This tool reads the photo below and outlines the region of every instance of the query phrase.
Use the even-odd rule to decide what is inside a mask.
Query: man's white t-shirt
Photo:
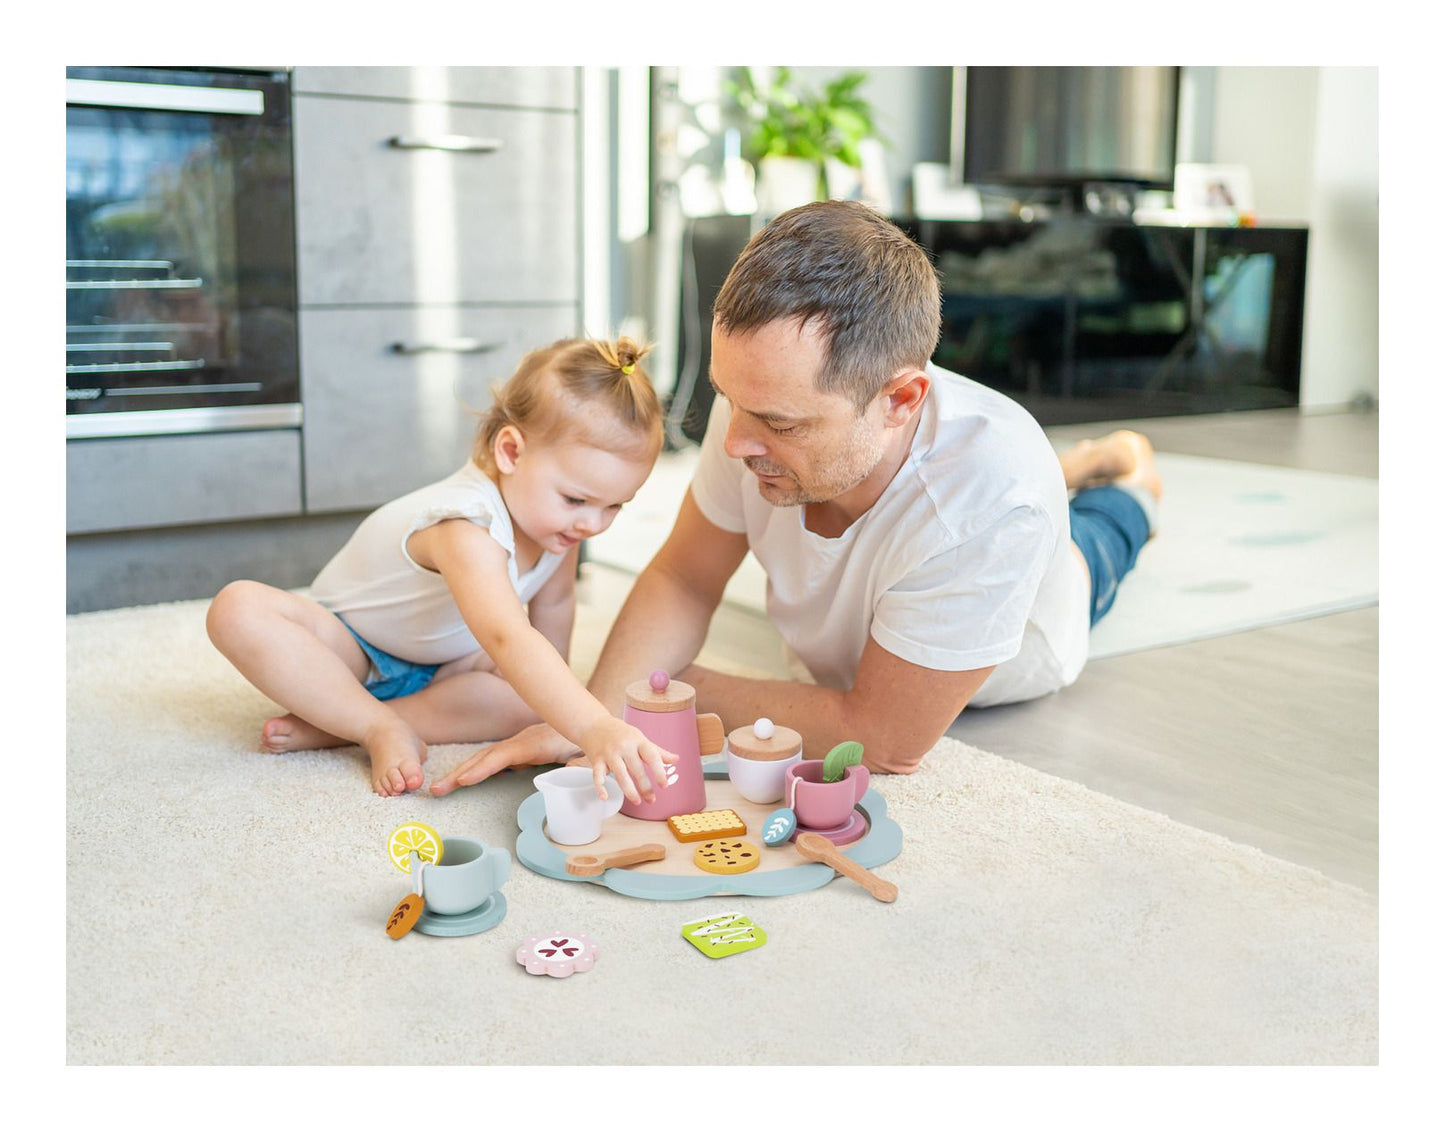
[[[1057,457],[1037,422],[1020,405],[994,390],[930,364],[931,384],[908,457],[876,503],[837,538],[824,538],[806,529],[804,507],[774,507],[760,495],[754,474],[722,450],[731,408],[721,397],[714,404],[690,491],[705,518],[722,529],[746,534],[750,548],[768,575],[767,611],[771,621],[813,682],[833,688],[850,689],[869,636],[890,653],[922,667],[953,672],[997,665],[970,705],[979,706],[1033,699],[1073,683],[1087,659],[1089,592],[1087,571],[1071,550],[1067,492]]]
[[[450,477],[393,500],[370,514],[314,580],[309,591],[313,599],[342,618],[363,639],[385,652],[418,664],[441,664],[481,650],[441,574],[418,565],[407,552],[406,543],[411,534],[451,518],[467,519],[486,529],[508,555],[508,575],[518,599],[525,605],[553,574],[565,555],[545,551],[526,574],[518,576],[513,525],[497,485],[476,465],[470,461]]]

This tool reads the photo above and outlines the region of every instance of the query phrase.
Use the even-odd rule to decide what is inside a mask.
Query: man
[[[872,771],[910,773],[965,706],[1012,702],[1054,692],[1075,680],[1085,661],[1089,626],[1110,607],[1119,582],[1152,531],[1159,484],[1147,440],[1123,431],[1056,456],[1036,421],[1012,399],[929,363],[941,330],[938,277],[926,253],[888,220],[857,202],[829,201],[790,210],[757,234],[739,257],[715,302],[710,379],[717,395],[693,481],[667,542],[636,581],[604,647],[589,687],[605,703],[623,704],[625,685],[658,667],[697,687],[699,710],[717,712],[730,728],[765,715],[802,733],[805,750],[820,754],[845,738],[860,741]],[[792,653],[798,680],[758,680],[717,673],[694,664],[726,584],[750,548],[769,576],[768,615]],[[431,787],[436,795],[476,782],[509,765],[564,761],[575,749],[547,727],[534,727],[475,755]]]

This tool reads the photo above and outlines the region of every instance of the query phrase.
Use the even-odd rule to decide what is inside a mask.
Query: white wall
[[[1255,211],[1261,221],[1301,222],[1310,220],[1313,163],[1317,125],[1316,105],[1319,68],[1307,67],[1220,67],[1215,69],[1212,162],[1223,164],[1239,164],[1250,168],[1254,191]]]
[[[1302,405],[1309,407],[1342,404],[1363,394],[1379,399],[1379,100],[1377,68],[1356,67],[1320,68],[1313,178],[1303,371]]]
[[[1377,68],[1303,67],[1214,67],[1211,151],[1200,159],[1250,167],[1259,220],[1306,222],[1310,228],[1301,388],[1302,408],[1342,405],[1361,395],[1379,397],[1378,348],[1378,72]]]

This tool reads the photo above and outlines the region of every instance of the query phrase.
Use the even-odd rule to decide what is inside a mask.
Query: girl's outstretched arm
[[[553,574],[533,597],[527,608],[529,622],[549,641],[564,660],[570,661],[570,645],[575,620],[576,594],[575,580],[580,547],[574,547],[566,555]]]
[[[666,783],[664,764],[676,761],[676,754],[664,751],[634,727],[613,715],[581,684],[547,636],[531,624],[507,577],[507,554],[485,529],[466,519],[447,520],[411,535],[407,550],[420,566],[438,571],[446,581],[468,627],[495,664],[499,672],[537,714],[582,750],[591,764],[599,795],[605,797],[604,778],[611,772],[629,801],[654,800],[653,784]],[[649,784],[644,795],[636,784],[645,777]]]

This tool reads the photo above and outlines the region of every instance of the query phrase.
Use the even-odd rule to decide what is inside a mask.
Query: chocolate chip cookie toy
[[[761,857],[758,846],[746,841],[724,839],[703,842],[694,850],[694,864],[704,871],[727,875],[746,873],[758,867]]]

